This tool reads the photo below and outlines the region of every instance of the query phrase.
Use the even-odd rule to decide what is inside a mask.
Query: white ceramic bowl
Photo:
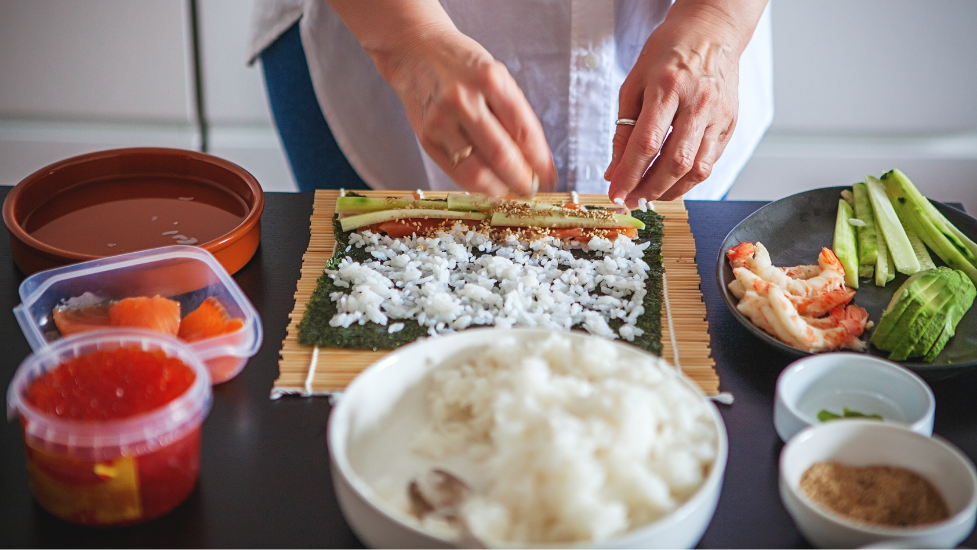
[[[408,450],[413,435],[427,418],[423,387],[429,371],[442,362],[468,349],[492,343],[505,334],[535,341],[548,337],[549,331],[522,329],[473,329],[448,336],[425,340],[400,348],[368,368],[353,381],[339,399],[331,414],[328,425],[328,439],[332,477],[342,512],[356,534],[368,547],[437,548],[453,547],[451,541],[423,531],[403,513],[378,496],[371,483],[381,476],[391,476],[406,481],[416,472],[431,466]],[[691,548],[699,541],[712,518],[719,498],[728,450],[725,426],[717,409],[691,381],[682,376],[683,382],[694,388],[711,410],[717,433],[717,458],[701,487],[680,507],[656,521],[599,544],[585,543],[579,546],[612,548]],[[622,356],[646,354],[641,349],[615,342]],[[596,337],[574,332],[567,335],[575,339],[590,339]]]
[[[780,456],[779,490],[784,505],[802,533],[813,545],[823,548],[851,548],[881,543],[902,547],[927,548],[954,548],[973,531],[977,511],[977,474],[971,460],[955,447],[938,437],[927,437],[899,425],[862,420],[851,420],[842,422],[831,422],[811,427],[799,433],[787,443]],[[890,527],[874,526],[850,520],[817,504],[800,490],[799,485],[802,474],[814,463],[831,461],[853,466],[888,465],[903,467],[925,477],[940,491],[949,508],[950,518],[942,522],[918,527]]]
[[[926,382],[913,372],[895,363],[870,355],[858,353],[826,353],[811,356],[795,361],[780,374],[777,381],[774,408],[774,425],[779,436],[785,442],[808,426],[819,424],[817,414],[822,409],[841,414],[844,407],[866,414],[879,414],[887,421],[905,425],[914,431],[927,436],[932,434],[935,410],[935,397]]]

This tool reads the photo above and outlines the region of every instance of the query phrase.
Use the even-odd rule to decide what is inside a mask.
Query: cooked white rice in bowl
[[[466,524],[481,541],[497,545],[532,546],[695,546],[716,506],[726,457],[726,435],[719,413],[698,388],[663,360],[628,345],[578,333],[484,329],[404,347],[362,374],[341,398],[330,420],[329,441],[337,490],[347,518],[367,544],[378,546],[440,546],[458,538],[456,524],[412,515],[406,488],[411,480],[436,467],[452,473],[473,488],[461,511]],[[357,499],[375,512],[364,517],[361,505],[352,506]]]

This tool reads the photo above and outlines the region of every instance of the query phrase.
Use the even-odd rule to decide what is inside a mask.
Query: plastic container
[[[217,384],[231,379],[238,374],[260,347],[263,336],[260,317],[239,286],[215,258],[208,251],[192,246],[171,246],[130,253],[46,270],[27,277],[19,287],[21,304],[14,308],[14,313],[33,351],[37,353],[62,337],[51,317],[54,308],[67,300],[89,293],[99,300],[118,300],[130,297],[158,295],[180,301],[182,315],[195,310],[206,298],[213,297],[220,301],[231,316],[243,319],[243,328],[234,332],[186,344],[209,369],[212,383]]]
[[[24,439],[27,465],[32,492],[40,505],[56,516],[75,523],[102,526],[114,526],[138,523],[166,513],[185,500],[196,484],[199,472],[201,424],[211,408],[212,393],[208,370],[190,349],[175,339],[143,330],[127,329],[108,329],[67,337],[29,356],[21,363],[8,389],[7,398],[8,419],[19,415]],[[166,356],[178,359],[193,370],[196,379],[183,393],[159,408],[126,418],[100,421],[67,420],[42,411],[25,400],[24,393],[33,380],[66,361],[93,353],[132,347],[148,351],[161,350]]]

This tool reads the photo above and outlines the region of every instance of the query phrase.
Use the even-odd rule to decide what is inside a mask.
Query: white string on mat
[[[667,324],[669,332],[669,336],[673,352],[674,361],[674,365],[677,369],[681,370],[678,347],[676,338],[668,293],[667,277],[665,272],[663,269],[662,274],[663,295],[665,303],[666,311]]]
[[[681,371],[679,355],[679,350],[676,339],[668,292],[667,278],[663,269],[662,276],[663,296],[665,301],[667,324],[669,332],[669,336],[673,351],[674,365],[677,369]],[[726,392],[721,392],[715,395],[707,396],[712,400],[718,403],[726,405],[732,405],[734,401],[734,397],[732,393]]]
[[[732,405],[734,402],[734,397],[732,393],[728,392],[721,392],[715,395],[708,396],[710,399],[718,403],[726,405]]]
[[[319,350],[319,346],[314,346],[311,360],[310,361],[309,370],[306,378],[304,387],[305,391],[305,395],[312,395],[312,385],[315,374],[318,358]]]

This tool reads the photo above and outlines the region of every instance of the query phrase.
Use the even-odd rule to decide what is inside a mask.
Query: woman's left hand
[[[660,26],[652,32],[620,91],[619,118],[637,120],[634,126],[619,124],[613,142],[613,157],[604,177],[610,182],[609,197],[613,200],[622,198],[630,209],[636,207],[638,199],[669,200],[679,197],[709,176],[715,163],[722,154],[735,128],[738,109],[739,57],[749,40],[766,4],[766,0],[748,0],[733,3],[711,0],[677,0]]]

